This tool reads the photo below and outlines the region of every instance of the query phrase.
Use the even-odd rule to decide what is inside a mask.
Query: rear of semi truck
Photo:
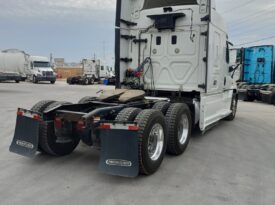
[[[178,155],[183,154],[188,146],[192,130],[197,126],[203,133],[222,119],[234,120],[237,109],[238,95],[234,81],[231,74],[234,70],[229,64],[229,44],[225,26],[221,16],[217,13],[214,1],[200,0],[175,0],[171,1],[139,0],[117,0],[115,50],[116,90],[102,91],[99,97],[86,96],[76,104],[46,100],[39,102],[30,110],[19,108],[14,138],[9,151],[33,158],[37,152],[42,152],[57,156],[63,156],[71,153],[77,146],[80,140],[89,146],[100,147],[100,159],[99,168],[104,173],[128,177],[135,177],[139,174],[150,175],[157,171],[161,165],[165,154]]]
[[[85,85],[91,85],[95,83],[96,81],[99,82],[100,80],[100,60],[90,59],[83,59],[82,61],[83,75],[79,76],[71,76],[67,78],[67,83],[70,85],[76,84]]]

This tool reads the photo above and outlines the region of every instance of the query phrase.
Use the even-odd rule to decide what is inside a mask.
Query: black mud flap
[[[127,177],[137,177],[139,174],[139,168],[138,145],[138,132],[133,130],[119,129],[100,129],[101,149],[101,154],[99,168],[102,172],[107,174],[120,176]]]
[[[9,149],[10,151],[23,156],[30,157],[34,157],[38,148],[39,135],[39,131],[40,121],[34,119],[26,116],[17,116],[17,119],[15,132],[13,140],[11,145]]]

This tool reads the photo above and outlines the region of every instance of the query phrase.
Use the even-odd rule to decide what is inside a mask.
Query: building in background
[[[55,58],[54,61],[54,69],[57,74],[58,78],[66,79],[71,76],[82,76],[83,74],[83,67],[82,63],[66,63],[64,58]]]

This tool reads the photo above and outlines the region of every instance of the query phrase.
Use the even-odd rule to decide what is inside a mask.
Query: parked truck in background
[[[54,84],[56,81],[56,75],[53,70],[50,63],[49,59],[47,57],[39,56],[30,56],[29,59],[29,65],[27,70],[26,68],[26,74],[28,79],[29,79],[34,83],[38,83],[42,81],[48,81],[52,84]]]
[[[48,153],[49,155],[62,156],[70,154],[79,144],[80,140],[87,145],[100,148],[100,158],[99,167],[102,172],[109,174],[130,177],[135,177],[139,174],[149,175],[155,173],[161,165],[166,152],[171,155],[178,156],[185,152],[190,140],[192,130],[196,128],[204,132],[211,128],[220,120],[234,120],[237,111],[238,95],[237,88],[232,76],[233,68],[229,66],[230,56],[227,29],[223,20],[216,10],[214,0],[175,0],[171,1],[163,0],[117,0],[115,43],[115,55],[116,89],[102,92],[100,96],[88,96],[81,99],[78,103],[58,102],[49,100],[37,102],[30,110],[19,108],[17,114],[17,121],[13,141],[10,147],[10,151],[32,158],[38,152]]]
[[[92,85],[96,82],[100,83],[103,79],[107,79],[109,80],[114,79],[114,72],[113,72],[111,67],[104,64],[103,61],[99,60],[89,59],[83,59],[82,61],[83,75],[79,76],[71,76],[68,78],[67,79],[67,83],[71,85],[73,84],[88,85]]]
[[[49,61],[47,57],[37,56],[31,56],[25,52],[15,49],[8,49],[10,50],[5,50],[0,53],[0,81],[13,80],[17,82],[28,79],[34,83],[37,83],[41,81],[50,81],[53,85],[56,80],[56,76],[52,69]]]
[[[275,83],[275,72],[274,63],[275,57],[274,52],[274,46],[272,45],[264,45],[260,46],[257,46],[245,48],[243,50],[244,54],[243,61],[244,61],[243,66],[243,81],[252,84],[268,84]]]
[[[275,104],[275,50],[273,45],[261,45],[255,46],[245,48],[235,49],[236,52],[239,53],[239,57],[237,57],[237,63],[241,63],[241,77],[238,83],[239,95],[241,100],[248,101],[252,101],[256,100],[265,102],[271,104]]]
[[[110,85],[115,85],[116,80],[115,77],[115,73],[113,69],[113,67],[109,66],[105,63],[102,60],[101,63],[102,61],[100,68],[100,74],[101,80],[105,81],[105,84]]]
[[[70,85],[76,84],[83,85],[92,85],[96,82],[99,82],[100,80],[100,60],[88,59],[83,59],[82,62],[82,66],[83,74],[79,76],[71,76],[67,78],[67,83]]]

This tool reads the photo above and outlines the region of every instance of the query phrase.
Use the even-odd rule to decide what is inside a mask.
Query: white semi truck
[[[47,57],[39,56],[30,56],[29,61],[29,66],[27,70],[26,68],[26,72],[27,78],[28,78],[34,83],[38,83],[42,81],[47,81],[53,84],[56,82],[56,75],[53,70],[50,63],[49,59]]]
[[[53,85],[56,80],[56,76],[52,69],[49,61],[47,57],[35,56],[31,56],[23,51],[15,49],[8,49],[10,50],[5,50],[0,53],[0,81],[6,81],[13,80],[17,82],[27,79],[31,80],[33,83],[37,83],[41,81],[50,81]]]
[[[99,168],[104,173],[129,177],[135,177],[139,174],[150,175],[157,171],[161,165],[166,152],[172,155],[181,155],[186,151],[193,129],[197,128],[204,132],[221,120],[234,120],[237,109],[238,95],[236,86],[231,74],[234,70],[229,65],[229,46],[227,30],[222,18],[215,9],[215,0],[117,0],[115,50],[116,89],[102,92],[99,97],[88,96],[83,98],[76,104],[48,100],[39,102],[33,106],[30,110],[19,108],[14,138],[9,150],[25,156],[32,157],[38,152],[42,152],[57,156],[63,156],[73,152],[80,140],[89,146],[100,147],[100,159]]]
[[[103,79],[114,79],[114,72],[113,72],[111,67],[104,64],[103,61],[99,60],[89,59],[83,59],[82,61],[83,71],[83,75],[81,76],[71,76],[68,78],[67,79],[67,83],[71,85],[73,84],[77,84],[84,85],[94,84],[94,82],[99,82]]]

